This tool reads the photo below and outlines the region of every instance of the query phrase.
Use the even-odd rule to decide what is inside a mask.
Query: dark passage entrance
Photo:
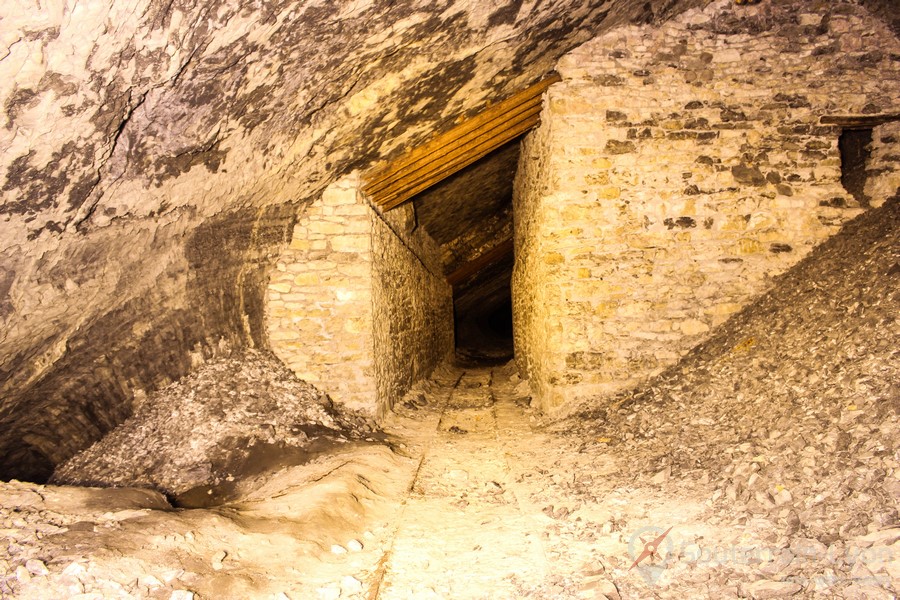
[[[841,159],[841,182],[844,188],[858,201],[861,206],[869,207],[869,200],[864,191],[866,180],[866,163],[869,155],[868,146],[872,140],[872,129],[868,128],[844,129],[839,138],[839,148]]]
[[[520,150],[519,140],[539,123],[543,94],[550,85],[561,80],[554,72],[540,81],[475,114],[460,115],[454,126],[398,157],[390,163],[377,166],[364,175],[363,190],[375,204],[387,211],[412,201],[418,222],[440,247],[443,274],[453,287],[457,355],[461,360],[494,362],[509,360],[513,355],[512,317],[510,288],[513,243],[512,194]]]
[[[508,361],[513,355],[512,310],[510,285],[513,266],[513,240],[512,191],[520,150],[517,138],[415,197],[413,201],[419,222],[440,246],[445,277],[453,287],[455,338],[457,359],[468,364],[477,363],[494,364]]]
[[[510,284],[513,262],[512,252],[508,256],[486,269],[471,280],[455,289],[454,298],[454,306],[457,360],[466,363],[494,364],[509,361],[513,356],[513,328]]]

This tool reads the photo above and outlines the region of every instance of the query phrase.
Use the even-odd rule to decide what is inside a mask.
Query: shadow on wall
[[[136,391],[148,392],[179,379],[204,360],[240,347],[269,347],[263,333],[263,298],[269,265],[281,245],[287,241],[294,219],[295,207],[287,205],[259,210],[248,209],[224,214],[199,226],[185,244],[182,258],[171,262],[143,293],[122,302],[119,307],[82,326],[73,337],[47,340],[43,349],[18,357],[18,362],[28,362],[54,344],[62,347],[62,356],[29,385],[4,399],[4,410],[0,417],[0,479],[17,479],[38,482],[46,481],[55,466],[93,443],[130,416]],[[147,251],[145,264],[153,264],[152,248]],[[103,269],[102,264],[89,267]]]

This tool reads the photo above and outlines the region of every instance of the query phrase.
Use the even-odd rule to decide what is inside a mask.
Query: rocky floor
[[[723,452],[724,473],[718,475],[700,467],[690,470],[648,469],[646,452],[625,453],[618,442],[545,425],[527,406],[513,368],[444,370],[399,406],[388,427],[395,451],[380,443],[356,446],[271,473],[265,483],[240,499],[215,508],[173,510],[157,492],[3,484],[2,525],[8,541],[4,596],[20,598],[359,598],[375,599],[442,598],[709,598],[752,597],[891,598],[900,580],[900,530],[895,523],[851,531],[827,543],[802,526],[785,530],[778,519],[791,513],[783,491],[800,496],[791,483],[765,497],[779,508],[760,511],[745,498],[732,502],[722,484],[742,464],[750,470],[746,489],[755,490],[769,463],[740,452]],[[632,567],[646,544],[669,530],[655,555]],[[830,519],[856,522],[853,515],[834,512]],[[797,498],[816,507],[821,498]]]
[[[366,432],[364,423],[346,424],[332,447],[292,462],[265,461],[267,469],[230,488],[227,479],[200,489],[214,500],[202,508],[173,508],[163,494],[151,490],[56,487],[13,482],[0,484],[0,598],[246,598],[471,599],[786,598],[892,599],[900,589],[900,450],[897,446],[900,403],[900,202],[895,200],[857,220],[774,283],[773,291],[730,321],[680,363],[638,389],[553,422],[533,412],[513,366],[443,368],[399,402],[380,433]],[[264,396],[272,387],[267,371],[240,384],[244,393]],[[158,423],[131,423],[131,431],[168,430]],[[189,380],[179,393],[189,395],[201,380]],[[164,410],[146,413],[169,418]]]

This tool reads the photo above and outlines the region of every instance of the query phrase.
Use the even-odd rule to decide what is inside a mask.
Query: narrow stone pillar
[[[372,291],[372,210],[358,193],[357,178],[352,175],[328,187],[319,200],[310,205],[297,221],[289,247],[284,251],[270,280],[267,297],[267,320],[269,341],[275,354],[289,366],[298,377],[315,385],[329,394],[334,401],[350,408],[375,415],[375,393]]]

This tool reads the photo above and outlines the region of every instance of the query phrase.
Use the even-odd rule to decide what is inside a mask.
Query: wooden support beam
[[[389,169],[368,180],[363,189],[370,194],[376,194],[386,188],[391,187],[432,166],[445,160],[449,157],[464,155],[471,145],[500,129],[506,128],[510,121],[520,120],[526,115],[539,114],[542,99],[538,96],[530,99],[485,123],[481,127],[468,131],[438,147],[422,146],[416,149],[429,152],[417,157],[405,156],[391,165]]]
[[[447,282],[452,286],[455,287],[469,279],[484,268],[512,254],[514,250],[514,243],[512,239],[509,239],[488,250],[472,260],[462,265],[446,277]]]
[[[430,164],[422,169],[398,181],[396,185],[382,191],[378,201],[387,211],[400,205],[422,191],[434,185],[533,128],[539,123],[539,106],[532,112],[518,116],[514,121],[507,123],[498,131],[488,131],[474,140],[472,144]]]
[[[856,115],[834,115],[822,116],[819,121],[823,124],[832,124],[840,126],[847,129],[865,129],[872,128],[887,122],[896,121],[900,121],[900,113],[892,114]]]
[[[503,101],[407,153],[391,163],[371,170],[363,177],[363,190],[373,202],[386,210],[399,206],[415,195],[474,162],[534,127],[539,121],[542,94],[552,84],[561,80],[556,73]]]

